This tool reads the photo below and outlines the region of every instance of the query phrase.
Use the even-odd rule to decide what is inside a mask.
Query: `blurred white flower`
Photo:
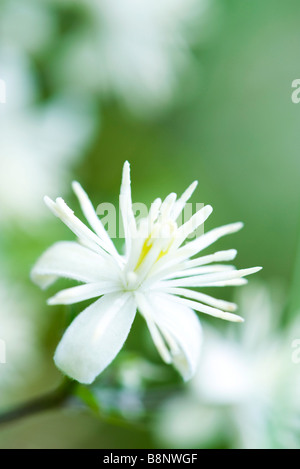
[[[140,113],[154,110],[166,104],[175,91],[181,72],[193,62],[190,47],[191,38],[188,31],[191,26],[197,24],[200,29],[199,18],[203,17],[209,4],[206,0],[100,0],[81,0],[82,7],[86,10],[86,24],[79,32],[72,34],[61,50],[57,66],[57,72],[67,85],[89,89],[121,98],[129,108]]]
[[[73,242],[59,242],[45,252],[32,271],[32,279],[41,287],[47,287],[59,277],[65,277],[80,281],[84,284],[60,292],[49,300],[49,304],[70,304],[93,298],[102,297],[76,317],[65,333],[55,353],[55,364],[67,375],[83,383],[91,383],[113,360],[125,342],[138,309],[144,318],[160,355],[166,363],[172,363],[186,380],[191,379],[197,366],[202,336],[200,324],[194,310],[229,321],[242,322],[242,318],[235,314],[236,305],[190,289],[197,287],[240,285],[247,281],[242,277],[259,271],[260,267],[238,270],[232,266],[208,264],[231,260],[237,255],[235,250],[222,251],[206,256],[191,259],[223,236],[236,232],[243,226],[240,222],[214,229],[185,244],[187,237],[206,221],[213,209],[207,204],[179,228],[176,222],[196,187],[197,183],[193,183],[178,200],[176,194],[170,193],[164,201],[157,199],[152,204],[148,215],[137,224],[132,206],[129,163],[125,161],[120,192],[120,206],[125,236],[125,256],[119,254],[97,215],[87,195],[78,183],[74,182],[73,187],[85,216],[94,232],[81,222],[60,197],[55,202],[46,196],[45,201],[51,211],[67,225],[79,239],[79,243]]]
[[[33,304],[28,295],[24,289],[9,282],[1,274],[0,289],[0,300],[1,304],[0,313],[0,341],[1,345],[0,358],[0,407],[5,406],[13,400],[19,398],[23,388],[27,386],[31,379],[36,378],[35,371],[40,362],[39,361],[38,345],[36,339],[36,332],[33,320]]]
[[[126,356],[126,353],[123,358],[121,364],[118,370],[118,379],[122,387],[128,391],[135,392],[142,391],[147,388],[147,383],[155,381],[165,381],[166,375],[163,366],[158,365],[150,362],[144,358],[135,356],[134,357]]]
[[[92,132],[94,115],[91,108],[87,105],[81,105],[80,100],[66,96],[58,96],[44,104],[36,103],[37,89],[29,63],[23,55],[13,50],[0,50],[0,61],[1,79],[5,80],[6,86],[6,103],[0,105],[0,220],[15,218],[20,222],[37,219],[44,214],[40,199],[46,190],[51,191],[63,190],[71,164],[78,158],[88,142]]]
[[[45,1],[35,0],[2,0],[0,6],[0,20],[1,42],[1,47],[11,47],[30,53],[39,51],[46,47],[53,38],[55,34],[56,29],[53,12],[49,6]]]
[[[241,293],[239,302],[246,321],[242,330],[234,331],[240,333],[229,336],[206,330],[206,338],[199,368],[186,394],[177,397],[166,404],[162,410],[158,425],[159,435],[171,445],[194,444],[204,446],[212,442],[221,434],[234,448],[299,448],[300,422],[299,393],[299,371],[291,361],[291,343],[290,336],[295,336],[300,329],[293,324],[288,330],[280,330],[279,323],[281,302],[276,298],[276,292],[262,284],[254,284]],[[182,416],[182,426],[177,426],[178,415]]]

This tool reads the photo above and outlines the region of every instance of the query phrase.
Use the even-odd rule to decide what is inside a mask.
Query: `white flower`
[[[193,0],[150,0],[142,2],[138,0],[91,0],[87,2],[83,0],[81,5],[87,10],[86,18],[90,20],[88,26],[63,44],[59,55],[58,72],[65,83],[108,94],[121,98],[128,107],[139,113],[158,108],[166,104],[173,95],[176,88],[180,72],[193,61],[187,32],[188,26],[196,23],[196,19],[202,18],[209,4],[206,0],[197,1]]]
[[[164,443],[169,445],[189,448],[193,445],[204,447],[221,434],[227,437],[231,447],[244,449],[299,448],[300,417],[299,404],[299,370],[292,360],[292,342],[294,337],[299,337],[300,327],[299,320],[293,322],[284,329],[280,323],[282,318],[281,309],[282,300],[279,285],[272,288],[268,285],[256,283],[244,291],[238,300],[246,321],[245,326],[232,338],[206,328],[206,339],[197,373],[182,395],[168,401],[160,410],[158,425],[155,430],[155,434],[162,438]]]
[[[207,256],[191,259],[222,236],[236,232],[242,227],[242,223],[235,223],[215,229],[183,245],[188,235],[204,222],[213,210],[209,205],[202,208],[187,222],[178,228],[176,221],[198,183],[193,183],[178,200],[173,192],[163,201],[156,199],[151,206],[148,217],[143,218],[137,225],[132,207],[129,164],[125,161],[120,194],[120,206],[125,236],[125,255],[119,254],[96,214],[86,194],[76,181],[73,186],[84,214],[94,232],[81,222],[60,197],[55,202],[46,196],[45,201],[51,211],[67,225],[78,238],[79,242],[59,242],[45,252],[32,271],[32,280],[44,288],[53,283],[57,277],[67,277],[84,283],[61,292],[49,300],[49,304],[69,304],[102,296],[79,315],[67,329],[56,351],[54,358],[57,366],[66,374],[82,383],[91,383],[114,358],[125,342],[138,308],[145,320],[154,342],[163,360],[174,365],[186,381],[194,374],[198,361],[201,343],[201,327],[194,310],[226,320],[240,322],[242,318],[233,313],[237,305],[189,289],[190,287],[240,285],[247,281],[241,277],[259,271],[260,267],[236,271],[232,266],[208,264],[234,259],[236,250],[221,251]]]
[[[63,182],[68,175],[71,164],[79,158],[91,136],[94,126],[92,109],[87,105],[83,105],[82,101],[68,96],[57,96],[39,106],[34,104],[37,97],[37,90],[29,61],[25,56],[13,49],[0,48],[0,69],[1,79],[5,80],[6,86],[6,104],[0,104],[0,126],[1,130],[0,147],[0,218],[1,222],[15,217],[19,223],[37,220],[44,213],[43,206],[40,202],[41,197],[47,190],[62,191]]]
[[[21,2],[17,0],[3,1],[0,5],[1,12],[0,17],[1,45],[19,48],[17,49],[31,53],[43,50],[55,36],[56,32],[54,20],[54,15],[50,5],[46,5],[46,2],[41,2],[34,0],[26,0],[26,2]]]

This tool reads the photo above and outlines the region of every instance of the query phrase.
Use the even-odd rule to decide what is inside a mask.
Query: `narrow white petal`
[[[215,308],[201,304],[201,303],[184,298],[181,298],[177,297],[177,300],[184,305],[185,305],[195,310],[214,317],[233,322],[244,322],[244,319],[238,315],[227,312],[222,311],[216,308]]]
[[[160,281],[164,279],[171,278],[173,278],[173,275],[180,269],[184,268],[184,262],[178,264],[177,258],[173,263],[169,263],[165,268],[159,269],[157,272],[154,268],[149,274],[148,277],[143,284],[145,288],[150,287]]]
[[[181,213],[186,203],[190,198],[195,190],[198,184],[198,181],[194,181],[186,190],[181,196],[175,204],[173,208],[172,216],[173,220],[177,220],[177,219]]]
[[[214,273],[230,271],[236,270],[235,266],[229,265],[214,265],[212,266],[203,266],[195,268],[190,269],[178,270],[177,272],[173,273],[170,274],[162,278],[175,278],[188,277],[210,273]]]
[[[197,287],[214,284],[218,282],[225,282],[229,280],[234,280],[257,272],[261,270],[261,267],[255,267],[253,268],[244,269],[238,270],[232,270],[218,273],[220,272],[209,274],[199,275],[191,277],[177,279],[171,280],[162,280],[160,283],[165,285],[169,287],[182,286]]]
[[[153,318],[151,307],[145,298],[143,294],[137,292],[135,295],[136,300],[138,309],[146,321],[147,325],[153,341],[161,357],[165,363],[171,363],[172,359],[171,354],[167,347],[163,337],[155,322]]]
[[[176,233],[175,238],[170,251],[177,249],[186,239],[186,238],[205,222],[212,212],[213,210],[211,206],[207,205],[201,209],[196,213],[185,223],[178,228]]]
[[[62,339],[57,348],[54,358],[56,364],[63,373],[80,382],[86,384],[92,383],[96,377],[108,366],[118,353],[122,347],[127,337],[136,313],[136,304],[133,296],[129,293],[117,294],[114,293],[105,295],[79,314],[67,329]]]
[[[55,203],[47,196],[43,198],[46,204],[54,214],[56,216],[77,236],[80,240],[91,248],[95,249],[98,253],[107,258],[108,254],[105,249],[103,241],[83,223],[75,216],[73,211],[67,205],[62,198],[57,198]]]
[[[226,235],[234,233],[240,230],[244,225],[240,222],[216,228],[208,232],[196,239],[188,243],[184,246],[179,249],[178,252],[181,255],[186,255],[187,257],[191,257],[195,255],[218,240],[220,238]]]
[[[234,248],[229,250],[219,251],[213,254],[196,258],[197,259],[190,260],[185,263],[187,269],[201,266],[216,262],[224,262],[234,260],[237,254],[237,252]]]
[[[149,212],[149,220],[151,226],[156,220],[157,220],[162,203],[162,199],[158,198],[154,200],[154,201],[151,205]]]
[[[232,312],[236,311],[237,305],[233,303],[223,300],[214,298],[209,295],[199,292],[192,290],[187,289],[183,288],[176,287],[172,288],[168,288],[164,289],[165,292],[170,294],[183,296],[206,304],[217,308],[225,311]]]
[[[156,263],[149,276],[149,285],[154,283],[160,279],[164,278],[169,275],[178,271],[196,267],[208,264],[215,262],[228,261],[232,260],[236,257],[237,251],[234,249],[229,249],[231,250],[220,251],[210,255],[199,257],[195,259],[191,260],[187,260],[186,256],[179,255],[177,251],[170,255],[169,253],[163,257]]]
[[[42,288],[46,288],[52,284],[59,277],[68,278],[87,283],[94,282],[98,282],[105,279],[114,279],[118,280],[118,273],[115,266],[91,250],[75,242],[58,242],[44,252],[33,268],[31,273],[31,277],[34,282]]]
[[[136,236],[136,223],[133,211],[132,204],[131,190],[130,173],[130,166],[127,160],[123,165],[122,181],[121,185],[119,201],[123,224],[125,239],[125,250],[127,258],[130,254],[131,248],[133,240]]]
[[[239,286],[246,285],[248,282],[248,280],[244,278],[236,278],[236,279],[220,281],[221,282],[214,282],[207,284],[201,286],[203,287],[218,287],[235,286]]]
[[[175,203],[177,196],[177,194],[175,193],[170,193],[165,199],[162,203],[160,208],[160,212],[161,218],[162,220],[170,218],[170,214]]]
[[[90,299],[102,296],[104,294],[121,291],[122,287],[121,281],[119,284],[115,281],[101,281],[103,282],[90,283],[66,289],[59,292],[54,296],[47,300],[49,305],[66,304],[64,305],[76,303]]]
[[[174,251],[176,252],[170,254],[168,253],[164,256],[159,259],[154,265],[150,272],[148,277],[151,284],[153,281],[163,277],[163,276],[169,274],[167,273],[175,272],[179,269],[183,269],[185,265],[187,258],[178,254],[178,251]]]
[[[101,221],[97,215],[91,202],[88,196],[81,186],[78,182],[74,181],[72,185],[74,191],[78,199],[83,212],[87,220],[92,228],[100,239],[102,240],[104,248],[115,257],[118,259],[119,255],[113,243],[103,225]]]
[[[169,346],[173,364],[181,374],[185,380],[190,379],[195,373],[199,358],[202,341],[202,329],[198,317],[191,308],[177,302],[175,297],[158,292],[145,295],[146,300],[149,305],[153,319],[159,328],[166,342]]]

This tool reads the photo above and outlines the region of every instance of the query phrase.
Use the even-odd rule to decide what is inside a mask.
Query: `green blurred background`
[[[42,196],[63,196],[73,209],[79,211],[69,185],[74,178],[80,181],[96,206],[102,202],[117,203],[122,165],[126,159],[131,163],[133,200],[149,205],[154,198],[174,191],[179,194],[196,178],[200,182],[192,201],[212,204],[214,211],[205,229],[240,220],[246,224],[242,232],[218,243],[218,249],[237,248],[239,253],[236,263],[238,267],[264,266],[240,313],[252,308],[258,318],[255,323],[261,355],[253,366],[247,359],[243,366],[244,373],[257,387],[252,403],[259,416],[260,441],[253,440],[257,421],[251,418],[248,397],[229,402],[206,401],[192,386],[183,384],[174,372],[160,363],[142,320],[138,318],[122,353],[97,382],[92,391],[101,411],[88,408],[79,397],[67,407],[47,412],[0,427],[0,448],[115,448],[300,447],[299,364],[291,363],[292,341],[300,338],[298,315],[300,308],[299,282],[300,262],[297,258],[299,235],[300,105],[291,102],[292,81],[299,77],[300,2],[275,0],[243,2],[236,0],[112,1],[2,0],[0,7],[0,77],[7,82],[7,103],[0,105],[0,222],[1,289],[0,338],[8,334],[7,364],[0,364],[0,409],[5,410],[56,387],[62,378],[52,361],[53,352],[69,320],[82,309],[82,304],[70,309],[46,306],[46,299],[52,292],[40,292],[29,280],[30,269],[45,248],[60,239],[72,239],[72,235],[43,207]],[[276,357],[279,349],[284,373],[267,382],[252,377],[253,369],[268,356]],[[205,320],[204,329],[213,327],[227,343],[238,343],[242,354],[249,344],[236,339],[236,326]],[[268,305],[253,301],[262,289],[268,292]],[[264,315],[272,316],[264,336],[260,336]],[[231,299],[237,294],[229,288],[216,294]],[[178,434],[173,428],[181,425],[184,430]],[[274,365],[267,362],[267,371]]]

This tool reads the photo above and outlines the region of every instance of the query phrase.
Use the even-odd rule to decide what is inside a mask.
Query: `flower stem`
[[[51,392],[50,392],[43,396],[35,399],[6,412],[0,414],[0,424],[9,423],[44,411],[63,406],[69,399],[72,394],[73,389],[77,386],[77,382],[66,379],[58,388]]]

